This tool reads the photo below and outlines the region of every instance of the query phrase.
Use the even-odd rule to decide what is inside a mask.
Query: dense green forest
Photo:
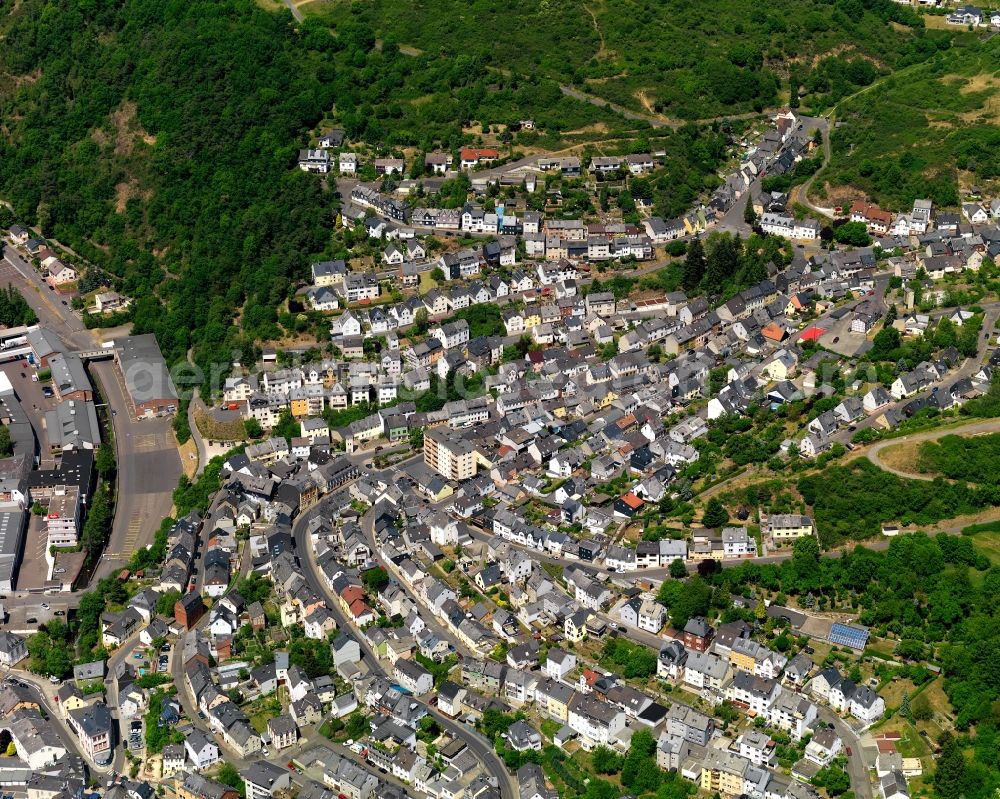
[[[539,127],[557,131],[600,123],[603,136],[624,138],[622,148],[648,146],[646,125],[564,96],[554,82],[540,77],[499,74],[480,56],[405,55],[390,42],[380,42],[360,11],[341,7],[333,37],[325,22],[314,18],[296,26],[287,11],[270,12],[249,0],[210,2],[23,0],[0,24],[6,47],[0,49],[0,196],[12,202],[18,218],[69,244],[116,279],[116,287],[134,298],[135,332],[155,332],[169,361],[181,360],[191,348],[202,366],[234,355],[249,363],[255,356],[255,342],[282,335],[277,307],[307,274],[309,260],[329,253],[337,200],[319,179],[295,169],[295,154],[319,125],[343,124],[350,135],[380,147],[455,147],[469,140],[462,127],[469,121],[534,117]],[[669,174],[648,188],[663,213],[679,213],[707,186],[714,185],[726,137],[689,128],[657,134],[657,147],[668,153]]]
[[[377,0],[352,6],[353,13],[370,24],[387,41],[448,59],[482,61],[499,77],[510,73],[541,76],[639,110],[663,111],[673,117],[697,119],[773,106],[787,98],[788,73],[819,96],[839,87],[846,78],[870,82],[865,56],[876,61],[881,69],[895,68],[927,57],[949,38],[947,32],[924,31],[921,20],[910,10],[888,0],[838,0],[831,2],[776,0],[764,6],[745,0],[716,2],[707,14],[704,6],[686,1],[612,0],[584,3],[577,0],[518,0],[500,5],[479,0],[457,7],[446,0]],[[302,7],[337,26],[343,22],[344,5],[319,1]],[[846,49],[851,67],[841,70],[813,60]]]
[[[36,223],[121,278],[123,291],[136,297],[136,332],[155,332],[167,357],[177,361],[193,344],[202,363],[235,350],[249,351],[249,338],[268,334],[275,324],[275,306],[288,290],[288,278],[304,268],[309,254],[323,250],[333,206],[317,181],[293,168],[296,148],[335,96],[328,54],[335,42],[326,33],[308,45],[282,15],[269,14],[248,0],[177,2],[133,0],[127,3],[26,0],[4,22],[5,45],[0,52],[0,73],[8,77],[0,89],[0,110],[6,133],[0,141],[0,189],[22,219]],[[234,319],[242,307],[241,334]]]
[[[831,138],[833,160],[816,182],[855,186],[888,209],[907,210],[916,197],[930,197],[937,205],[954,206],[959,200],[956,170],[967,170],[973,182],[1000,179],[1000,129],[997,124],[995,100],[999,83],[994,75],[1000,52],[1000,42],[995,38],[981,46],[972,34],[963,34],[951,49],[876,84],[869,90],[843,102],[837,108],[837,116],[844,124],[837,126]]]
[[[0,326],[9,327],[33,324],[37,322],[37,316],[19,291],[9,284],[6,288],[0,288]]]

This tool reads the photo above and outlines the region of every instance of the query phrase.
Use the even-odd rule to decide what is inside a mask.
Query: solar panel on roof
[[[866,628],[860,627],[856,627],[839,623],[834,623],[831,628],[828,639],[831,643],[845,645],[859,650],[864,649],[870,634]]]

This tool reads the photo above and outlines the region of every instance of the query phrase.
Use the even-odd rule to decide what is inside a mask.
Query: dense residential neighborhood
[[[981,603],[995,600],[996,566],[982,541],[996,532],[993,440],[998,380],[1000,203],[970,185],[950,208],[921,196],[892,211],[862,197],[810,203],[812,176],[830,160],[830,129],[850,121],[801,113],[793,85],[789,106],[726,119],[717,172],[703,176],[690,209],[660,216],[653,182],[672,178],[670,155],[656,138],[625,139],[610,146],[518,150],[483,125],[460,146],[374,146],[324,117],[306,141],[284,143],[289,175],[333,198],[326,249],[301,247],[301,272],[266,299],[244,296],[246,317],[268,317],[273,335],[247,338],[245,351],[218,351],[208,377],[182,334],[171,342],[148,331],[138,285],[109,274],[90,282],[92,264],[38,227],[11,222],[0,254],[10,286],[0,301],[13,323],[0,327],[0,642],[3,799],[401,799],[614,799],[618,796],[901,799],[951,795],[948,773],[979,768],[997,721],[967,679],[993,668],[991,647],[971,654],[949,635],[989,633]],[[943,25],[1000,28],[997,13],[960,5],[941,17]],[[377,42],[388,58],[415,57],[393,40]],[[121,214],[138,213],[121,188]]]

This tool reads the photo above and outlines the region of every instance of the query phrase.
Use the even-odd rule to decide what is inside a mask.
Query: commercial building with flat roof
[[[49,502],[47,517],[48,546],[65,547],[72,547],[78,543],[79,525],[81,514],[81,503],[79,489],[72,487],[67,489],[64,493],[53,496]]]
[[[116,361],[123,377],[127,393],[139,419],[176,412],[178,395],[154,334],[145,334],[116,340]]]
[[[6,592],[14,590],[16,572],[22,556],[27,525],[28,512],[24,510],[15,510],[11,511],[0,511],[0,590]]]

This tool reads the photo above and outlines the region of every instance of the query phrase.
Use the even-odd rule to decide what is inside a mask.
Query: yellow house
[[[72,693],[67,696],[60,698],[60,703],[62,710],[64,716],[68,717],[70,711],[76,710],[84,707],[87,705],[82,696],[76,693]]]
[[[733,668],[752,674],[755,672],[755,659],[752,654],[744,651],[738,651],[735,649],[730,649],[730,662]]]
[[[773,360],[767,365],[767,373],[770,379],[780,381],[786,380],[795,374],[797,365],[797,359],[792,354],[785,352],[779,352]]]
[[[451,486],[447,483],[442,481],[439,490],[435,493],[431,493],[433,489],[428,487],[427,493],[430,500],[435,503],[439,502],[454,494],[454,492]]]
[[[563,722],[568,722],[568,707],[570,699],[574,694],[572,689],[559,683],[554,683],[552,691],[545,690],[546,705],[549,716],[556,720]]]
[[[524,314],[524,326],[526,330],[529,330],[540,325],[542,321],[541,319],[540,312],[536,309],[525,309]]]
[[[700,787],[707,792],[717,792],[724,796],[740,796],[743,792],[744,775],[751,762],[728,751],[710,749],[706,755],[700,777]]]
[[[280,607],[281,626],[286,628],[292,625],[297,624],[302,622],[301,607],[300,603],[290,596]]]
[[[688,213],[683,218],[683,222],[686,234],[692,234],[705,229],[706,225],[706,220],[703,212],[699,211],[696,213]]]
[[[695,536],[693,540],[692,545],[689,549],[689,559],[699,561],[714,559],[720,561],[724,559],[724,547],[723,542],[719,539],[709,539],[703,536]]]
[[[701,774],[700,787],[708,793],[717,792],[722,795],[739,796],[742,792],[742,777],[725,772],[703,767]]]
[[[308,398],[304,397],[293,397],[290,401],[290,412],[294,418],[303,418],[309,416],[309,407]]]
[[[587,635],[586,624],[594,615],[587,610],[580,610],[566,617],[564,624],[564,632],[567,639],[574,642],[581,642]]]
[[[811,517],[794,514],[776,514],[769,517],[766,528],[774,540],[792,540],[813,534],[813,525]]]
[[[599,407],[603,408],[607,407],[617,399],[620,397],[614,390],[609,389],[606,394],[599,402]]]

